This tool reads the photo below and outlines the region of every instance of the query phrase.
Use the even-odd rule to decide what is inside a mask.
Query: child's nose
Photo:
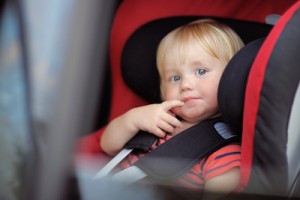
[[[193,87],[193,83],[192,79],[187,77],[188,78],[183,78],[181,82],[181,90],[183,91],[187,90],[191,90]]]

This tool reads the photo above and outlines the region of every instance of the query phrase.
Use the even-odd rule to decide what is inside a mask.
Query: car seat
[[[299,171],[299,158],[294,154],[300,150],[291,144],[299,144],[299,124],[295,124],[294,120],[299,121],[299,108],[299,90],[300,70],[299,66],[300,34],[300,2],[298,1],[287,11],[283,15],[267,37],[256,58],[253,64],[249,75],[245,97],[243,128],[242,153],[242,164],[241,169],[242,183],[249,188],[253,192],[275,194],[281,195],[287,193],[292,196],[299,195]],[[294,189],[298,180],[298,190]]]
[[[110,55],[112,78],[112,100],[109,121],[134,107],[159,101],[159,83],[155,63],[155,48],[162,37],[174,28],[195,19],[206,17],[214,18],[231,26],[241,37],[246,44],[254,40],[268,35],[273,26],[265,24],[265,18],[274,13],[281,15],[297,1],[274,1],[270,0],[262,1],[255,0],[250,2],[240,1],[225,1],[219,0],[212,2],[201,0],[188,0],[184,1],[178,0],[169,1],[155,0],[144,1],[132,0],[124,0],[121,4],[114,19],[110,44]],[[274,175],[267,172],[275,166],[280,166],[279,171],[286,173],[288,165],[279,165],[286,157],[283,151],[286,141],[286,129],[282,130],[279,138],[270,136],[264,141],[268,142],[267,150],[263,144],[265,135],[256,133],[255,129],[259,95],[264,80],[262,74],[256,75],[252,69],[246,93],[243,126],[241,179],[243,188],[248,188],[249,192],[258,191],[258,193],[275,192],[273,187],[268,189],[270,180]],[[80,138],[77,148],[79,154],[98,155],[104,156],[99,146],[99,140],[105,127],[87,136]],[[275,43],[269,36],[263,48],[269,50],[269,55],[260,52],[253,66],[259,68],[261,60],[268,60],[271,51]],[[291,17],[299,5],[299,1],[285,17],[286,21],[282,20],[277,29],[271,33],[278,37],[286,23]],[[281,158],[275,162],[261,161],[261,159],[268,158],[271,150],[279,148]],[[296,84],[289,95],[289,101],[278,113],[282,114],[284,109],[292,105]],[[273,132],[274,127],[266,131],[264,125],[269,123],[264,120],[259,128],[261,133]],[[266,107],[274,102],[272,93],[268,92],[269,100],[261,107]],[[265,116],[261,119],[268,119],[271,111],[267,109]],[[268,174],[260,179],[262,172]],[[286,127],[287,119],[281,128]],[[253,100],[252,91],[257,99]],[[249,170],[249,166],[254,166],[253,170]],[[268,146],[270,139],[272,145]],[[274,125],[276,130],[277,120]],[[253,92],[253,88],[258,91]],[[275,185],[277,190],[279,186]],[[289,115],[288,111],[285,116]]]

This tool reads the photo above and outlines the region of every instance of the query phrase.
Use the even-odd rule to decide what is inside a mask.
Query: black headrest
[[[242,133],[242,127],[244,100],[247,81],[249,72],[255,58],[265,38],[261,38],[251,42],[246,45],[239,51],[238,51],[230,61],[225,69],[220,81],[219,85],[218,96],[219,108],[222,115],[225,121],[234,129],[239,133]]]
[[[171,17],[152,21],[144,25],[136,30],[127,41],[123,50],[121,61],[121,69],[124,80],[126,83],[133,91],[144,99],[151,103],[156,102],[161,102],[160,97],[159,76],[156,67],[156,49],[161,39],[172,30],[180,26],[200,18],[199,16],[180,16],[178,17]],[[229,19],[214,18],[217,20],[230,26],[241,37],[245,44],[258,38],[265,37],[273,27],[270,25],[260,23]],[[254,31],[248,31],[250,30],[256,30]]]

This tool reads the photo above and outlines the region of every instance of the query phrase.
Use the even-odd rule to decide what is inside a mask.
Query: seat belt
[[[164,143],[158,146],[158,147],[141,158],[132,166],[114,175],[113,179],[125,182],[129,184],[137,181],[143,178],[148,177],[157,182],[170,182],[175,180],[189,170],[201,159],[209,155],[220,148],[231,143],[236,143],[240,142],[240,138],[239,134],[233,133],[229,126],[220,118],[216,118],[207,120],[195,125],[176,135]],[[139,150],[150,149],[156,138],[151,136],[149,140],[144,140],[142,136],[137,136],[137,138],[129,142],[126,146],[133,147],[133,144],[137,144]],[[100,178],[96,174],[95,178]],[[117,165],[118,163],[113,164]]]
[[[107,176],[113,169],[115,167],[128,155],[134,150],[136,151],[145,152],[149,151],[150,149],[153,145],[158,139],[158,137],[145,131],[139,131],[131,140],[127,142],[122,150],[115,156],[95,175],[93,179],[98,179]]]

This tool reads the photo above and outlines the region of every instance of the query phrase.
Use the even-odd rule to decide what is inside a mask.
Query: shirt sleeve
[[[207,157],[207,159],[203,161],[202,166],[202,173],[204,177],[205,180],[207,180],[217,176],[224,173],[229,170],[235,167],[240,167],[241,153],[241,146],[239,145],[234,144],[223,147]]]

